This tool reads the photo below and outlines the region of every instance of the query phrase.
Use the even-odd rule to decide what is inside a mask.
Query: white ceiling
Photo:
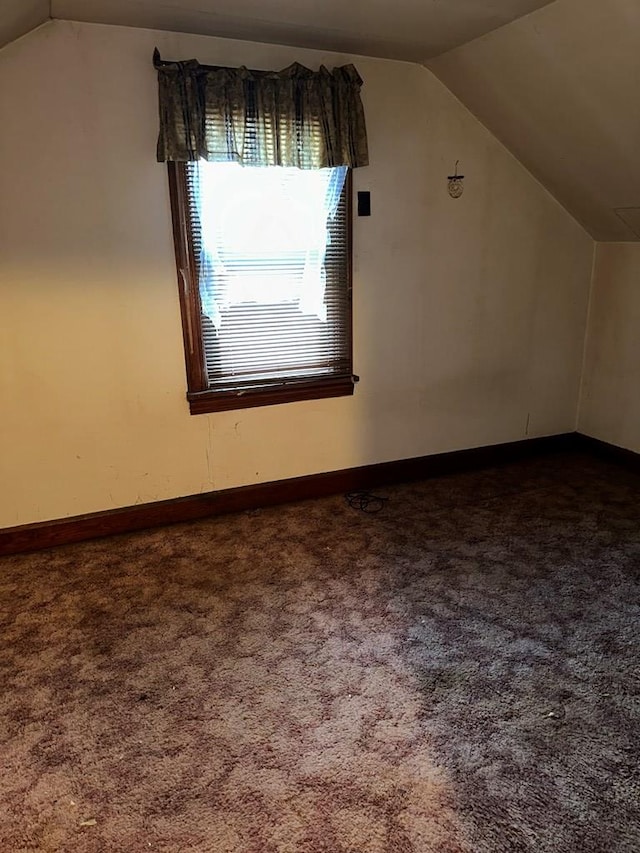
[[[424,62],[598,240],[640,241],[640,170],[637,165],[640,136],[640,0],[368,0],[0,0],[0,47],[52,17],[57,18],[246,39]]]
[[[49,0],[0,0],[2,11],[0,18],[0,46],[51,17],[90,22],[113,24],[273,42],[394,58],[420,62],[466,42],[547,4],[551,0]]]
[[[427,64],[449,89],[471,110],[584,226],[599,241],[640,241],[640,0],[558,0],[533,14],[433,60]]]
[[[49,19],[50,7],[49,0],[0,0],[0,47],[18,38]]]

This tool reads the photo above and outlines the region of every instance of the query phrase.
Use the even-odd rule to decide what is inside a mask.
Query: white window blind
[[[209,390],[230,391],[282,385],[308,380],[351,377],[351,313],[348,203],[345,167],[318,170],[275,167],[243,167],[233,162],[200,162],[187,165],[187,186],[193,245],[200,287],[204,352]]]

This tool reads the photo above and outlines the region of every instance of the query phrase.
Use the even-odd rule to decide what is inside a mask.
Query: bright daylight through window
[[[203,388],[190,394],[192,413],[352,393],[351,333],[349,168],[304,169],[277,167],[244,167],[234,162],[208,162],[200,160],[178,167],[184,178],[184,194],[173,192],[176,200],[183,196],[183,232],[188,242],[186,254],[192,259],[192,274],[197,283],[196,315],[191,318],[190,336],[197,330],[202,349]]]
[[[353,65],[312,70],[296,62],[279,71],[202,65],[196,60],[164,61],[156,48],[152,59],[158,75],[159,131],[156,156],[168,169],[187,376],[187,397],[192,414],[353,394],[351,291],[351,172],[370,163],[361,91],[362,79]]]

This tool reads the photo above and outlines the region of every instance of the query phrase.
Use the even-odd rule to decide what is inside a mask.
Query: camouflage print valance
[[[196,60],[164,62],[156,49],[153,62],[158,72],[160,123],[157,155],[159,161],[235,161],[244,165],[318,168],[340,166],[359,167],[369,164],[364,113],[360,95],[362,81],[354,65],[346,65],[330,71],[323,66],[316,72],[296,63],[277,72],[200,65]]]

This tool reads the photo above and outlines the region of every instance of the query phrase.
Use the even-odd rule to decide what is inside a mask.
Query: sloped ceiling
[[[0,47],[20,37],[49,19],[50,7],[49,0],[2,0],[0,11]]]
[[[28,18],[22,7],[32,7],[32,26],[45,21],[48,17],[214,35],[381,56],[420,62],[463,43],[545,5],[551,0],[164,0],[49,0],[2,0],[2,17],[22,19],[19,27],[0,29],[0,45],[26,30]]]
[[[385,0],[159,0],[0,0],[0,47],[52,17],[73,20],[180,31],[310,47],[423,62],[478,117],[596,238],[603,241],[640,241],[640,99],[640,0]]]
[[[584,226],[599,241],[640,241],[640,0],[557,0],[549,6],[426,63],[448,88],[484,123]]]

